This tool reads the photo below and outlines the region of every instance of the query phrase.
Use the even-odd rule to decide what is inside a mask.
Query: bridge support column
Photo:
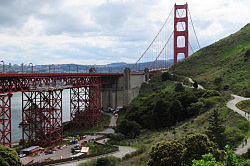
[[[187,58],[188,58],[189,54],[188,48],[189,44],[188,35],[188,5],[187,3],[184,5],[176,5],[175,3],[174,16],[174,63],[176,63],[178,62],[178,58],[179,54],[184,54],[184,57]],[[181,37],[185,39],[181,42],[184,42],[184,47],[181,47],[177,44],[182,44],[178,42],[178,38]],[[178,22],[182,27],[183,25],[184,30],[182,31],[178,30]],[[180,16],[178,15],[183,13],[179,13],[178,10],[184,10],[184,17]],[[180,39],[179,41],[181,41]]]
[[[11,147],[11,100],[12,94],[7,94],[5,95],[0,95],[0,144],[9,147]]]
[[[50,145],[61,142],[63,138],[62,137],[63,133],[62,118],[62,90],[50,90],[48,91],[34,91],[22,92],[22,130],[23,144],[26,145]]]
[[[84,126],[87,128],[96,126],[100,120],[101,99],[101,78],[99,77],[94,77],[89,79],[88,85],[80,86],[82,87],[71,88],[70,91],[70,109],[71,119],[73,126],[73,128]]]

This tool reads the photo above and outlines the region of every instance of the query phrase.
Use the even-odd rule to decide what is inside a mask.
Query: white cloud
[[[0,53],[6,62],[16,63],[29,62],[50,64],[48,63],[77,63],[102,64],[114,62],[135,62],[159,30],[164,20],[168,15],[173,6],[175,1],[163,0],[93,0],[89,1],[77,0],[53,0],[55,1],[45,0],[39,4],[34,0],[27,1],[23,0],[14,0],[10,1],[1,1],[0,10],[0,20],[2,24],[0,26]],[[241,27],[250,22],[249,0],[212,0],[208,1],[196,0],[187,0],[197,32],[202,46],[205,46],[223,37],[240,29]],[[195,45],[194,36],[190,31],[190,42]],[[172,25],[168,24],[166,28],[168,31],[172,31]],[[182,4],[187,1],[182,0],[176,0],[177,4]]]

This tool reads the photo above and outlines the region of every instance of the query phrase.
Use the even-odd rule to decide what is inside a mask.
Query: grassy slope
[[[166,140],[171,140],[175,138],[180,138],[189,133],[204,133],[208,125],[208,118],[212,112],[212,108],[210,110],[196,117],[187,120],[175,125],[169,129],[169,128],[157,131],[153,131],[143,130],[141,135],[135,139],[127,139],[119,142],[120,145],[131,146],[141,149],[145,149],[145,153],[138,156],[122,162],[116,166],[141,166],[146,164],[148,158],[148,154],[152,146],[159,142]],[[213,108],[220,108],[221,112],[221,115],[225,121],[224,125],[229,128],[234,127],[241,130],[241,132],[246,137],[250,135],[250,131],[243,130],[247,121],[239,115],[225,107],[225,103],[230,99],[230,93],[223,93],[223,97],[214,100],[221,101]],[[145,95],[149,95],[152,93],[152,89],[159,90],[173,91],[175,84],[168,81],[163,83],[160,78],[160,76],[156,76],[151,79],[149,86],[141,89],[141,93],[138,98],[144,97]],[[174,132],[175,130],[176,134],[173,134]]]
[[[240,95],[244,95],[244,90],[250,88],[250,58],[246,62],[244,57],[246,50],[250,49],[250,23],[243,28],[239,31],[209,46],[204,48],[197,52],[188,59],[173,66],[170,70],[178,74],[188,76],[193,78],[206,87],[215,88],[214,81],[215,78],[222,78],[223,80],[221,84],[222,89],[224,85],[229,85],[229,90],[235,93]]]

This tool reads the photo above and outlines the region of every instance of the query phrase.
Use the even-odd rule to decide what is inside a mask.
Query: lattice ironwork
[[[3,94],[5,95],[0,95],[0,144],[6,146],[11,147],[11,100],[12,94]]]
[[[97,125],[97,124],[100,120],[101,97],[101,78],[96,77],[92,77],[84,81],[88,81],[88,85],[84,84],[79,87],[71,88],[70,91],[70,103],[71,119],[74,128],[82,126],[88,127],[92,127]]]
[[[62,90],[50,90],[48,91],[34,91],[22,92],[22,102],[23,102],[22,106],[23,132],[23,140],[26,140],[27,145],[52,145],[53,143],[57,143],[62,141],[63,128],[62,123]]]

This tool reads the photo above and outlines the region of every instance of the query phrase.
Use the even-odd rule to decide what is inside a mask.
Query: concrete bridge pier
[[[102,106],[105,111],[109,108],[107,107],[115,108],[121,106],[125,106],[131,103],[131,102],[139,93],[140,88],[142,84],[143,83],[147,83],[149,80],[149,71],[150,70],[146,69],[142,72],[132,72],[129,68],[125,68],[123,74],[119,77],[115,78],[111,83],[103,85],[102,94]]]

